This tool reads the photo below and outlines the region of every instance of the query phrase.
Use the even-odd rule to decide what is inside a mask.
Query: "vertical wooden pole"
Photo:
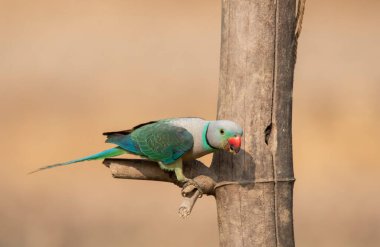
[[[220,240],[220,246],[236,247],[253,246],[294,246],[293,217],[292,205],[293,189],[292,132],[291,128],[293,75],[295,62],[295,52],[296,0],[222,0],[222,34],[220,76],[217,118],[234,120],[244,128],[243,151],[235,156],[222,152],[215,154],[212,166],[219,178],[216,190],[216,195]]]

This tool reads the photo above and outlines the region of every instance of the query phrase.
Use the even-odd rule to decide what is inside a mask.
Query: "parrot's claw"
[[[193,180],[191,179],[186,179],[185,182],[182,187],[181,193],[183,197],[185,197],[190,193],[196,189],[200,192],[199,197],[199,198],[202,197],[203,193],[203,192],[199,184]]]

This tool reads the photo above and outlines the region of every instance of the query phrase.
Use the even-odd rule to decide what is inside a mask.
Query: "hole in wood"
[[[272,123],[270,123],[266,128],[264,132],[265,136],[265,143],[268,145],[269,140],[272,129]]]

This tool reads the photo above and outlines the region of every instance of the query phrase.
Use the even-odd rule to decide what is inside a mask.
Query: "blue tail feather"
[[[31,172],[29,174],[48,169],[60,166],[63,166],[72,164],[80,162],[107,158],[121,155],[126,153],[127,152],[123,149],[119,147],[115,147],[98,153],[81,158],[61,163],[45,166]]]

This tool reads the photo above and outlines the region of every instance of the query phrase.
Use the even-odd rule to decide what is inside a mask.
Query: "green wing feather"
[[[133,141],[138,144],[138,146],[145,157],[146,156],[149,160],[159,161],[165,164],[169,164],[172,163],[183,155],[192,148],[194,143],[192,135],[184,128],[172,125],[166,122],[158,122],[146,125],[139,128],[135,130],[130,134]]]

